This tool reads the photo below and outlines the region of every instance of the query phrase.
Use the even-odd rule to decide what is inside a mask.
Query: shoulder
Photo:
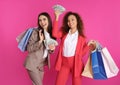
[[[31,28],[33,29],[33,33],[38,33],[39,31],[39,29],[37,28]]]
[[[80,42],[84,44],[87,42],[86,37],[80,36],[78,38],[78,42]]]
[[[84,37],[80,35],[79,34],[79,38],[81,38],[81,40],[84,40],[82,41],[86,40],[86,37]]]
[[[38,31],[40,30],[36,27],[31,28],[34,30],[32,31]]]
[[[31,38],[37,38],[39,31],[37,28],[28,28],[30,29],[34,29],[32,31]]]

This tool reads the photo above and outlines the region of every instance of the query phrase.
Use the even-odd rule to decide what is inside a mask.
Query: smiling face
[[[39,17],[39,24],[43,29],[48,30],[48,18],[46,16],[42,15],[40,16]]]
[[[67,21],[68,26],[72,29],[76,29],[77,27],[77,20],[75,16],[74,15],[70,15],[69,17],[68,15],[68,23]]]

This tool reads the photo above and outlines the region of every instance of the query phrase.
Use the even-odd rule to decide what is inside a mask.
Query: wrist
[[[39,40],[39,44],[42,43],[43,40]]]
[[[60,16],[56,16],[56,21],[58,21],[59,17]]]

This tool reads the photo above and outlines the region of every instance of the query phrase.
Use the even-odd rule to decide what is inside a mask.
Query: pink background
[[[16,36],[20,34],[23,30],[27,29],[27,28],[36,26],[37,21],[37,17],[39,13],[45,11],[49,13],[52,17],[53,20],[54,18],[54,12],[52,8],[53,5],[58,3],[64,6],[67,10],[67,11],[71,11],[78,12],[82,17],[84,22],[85,30],[88,40],[93,39],[99,40],[102,44],[102,45],[107,47],[109,50],[119,68],[120,68],[120,49],[119,51],[120,44],[120,0],[0,0],[0,85],[32,85],[27,73],[24,67],[23,68],[23,63],[26,57],[27,53],[28,52],[22,53],[17,47],[18,43],[16,41]],[[55,53],[51,55],[51,68],[49,71],[47,67],[45,69],[44,85],[54,85],[56,76],[56,72],[54,69],[54,64],[58,50],[58,46],[55,52]],[[83,84],[81,85],[119,85],[120,83],[120,72],[116,77],[106,80],[94,80],[87,78],[83,77]],[[71,81],[70,77],[66,85],[71,85]],[[62,18],[64,14],[60,17]],[[63,19],[60,19],[60,23],[61,21]]]

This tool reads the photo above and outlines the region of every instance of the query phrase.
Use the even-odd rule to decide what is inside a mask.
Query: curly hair
[[[61,31],[62,29],[63,34],[65,34],[69,32],[70,27],[68,25],[68,17],[71,15],[75,16],[77,21],[77,27],[79,34],[80,35],[84,37],[85,37],[84,33],[83,30],[84,32],[83,22],[79,14],[77,13],[71,12],[67,12],[64,17],[63,20],[62,27]]]

